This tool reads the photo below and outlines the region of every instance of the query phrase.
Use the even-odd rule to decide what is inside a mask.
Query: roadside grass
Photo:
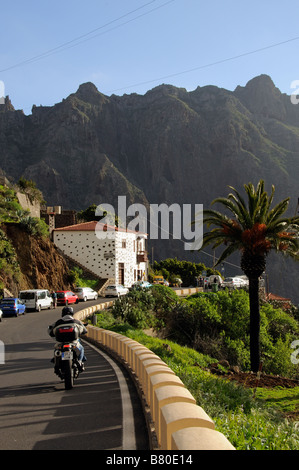
[[[146,335],[142,330],[137,330],[126,324],[115,325],[109,322],[109,316],[101,314],[97,317],[99,321],[98,327],[109,328],[137,341],[156,353],[175,373],[179,377],[196,400],[198,405],[202,407],[215,423],[216,429],[224,434],[237,450],[299,450],[299,423],[286,418],[286,414],[298,410],[299,394],[299,387],[292,389],[257,389],[254,399],[253,389],[245,388],[241,385],[210,373],[206,368],[214,359],[202,354],[193,349],[181,346],[171,341]]]
[[[276,407],[275,408],[283,413],[288,414],[297,412],[299,417],[299,387],[290,388],[288,389],[280,387],[277,387],[273,389],[261,388],[257,388],[256,394],[256,398],[265,402],[266,406],[270,408]]]

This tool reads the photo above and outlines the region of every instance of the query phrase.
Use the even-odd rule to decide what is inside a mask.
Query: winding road
[[[63,382],[54,374],[51,362],[54,340],[47,335],[47,326],[57,320],[61,314],[61,308],[50,310],[43,310],[39,312],[30,312],[18,317],[4,317],[0,325],[0,339],[5,345],[5,363],[0,365],[0,450],[149,450],[147,429],[140,401],[134,385],[125,369],[103,352],[84,342],[87,359],[85,372],[80,375],[72,390],[65,391]],[[78,304],[74,307],[74,311],[99,303],[105,299]]]

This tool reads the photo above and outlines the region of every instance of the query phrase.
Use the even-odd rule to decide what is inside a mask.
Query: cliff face
[[[299,172],[299,107],[292,105],[289,97],[280,93],[268,76],[261,76],[252,80],[244,87],[239,87],[233,92],[211,86],[199,88],[192,92],[166,85],[162,85],[143,95],[103,96],[92,83],[80,85],[78,91],[53,107],[33,107],[30,117],[14,110],[9,100],[0,109],[0,166],[9,176],[17,179],[22,175],[37,182],[50,206],[62,204],[66,209],[82,209],[93,203],[117,203],[117,195],[127,195],[129,205],[134,202],[150,202],[207,203],[220,194],[226,194],[228,185],[234,185],[239,188],[250,179],[254,181],[262,177],[270,184],[275,184],[279,197],[286,194],[297,197],[296,189]]]
[[[290,195],[292,203],[289,213],[294,214],[298,196],[299,162],[299,107],[292,104],[289,96],[282,94],[275,86],[270,77],[263,75],[253,79],[244,87],[239,87],[233,92],[211,86],[196,89],[192,92],[168,85],[159,86],[143,95],[103,96],[91,82],[81,85],[77,91],[53,107],[33,107],[31,115],[25,116],[22,111],[15,111],[9,100],[0,109],[0,167],[10,177],[17,179],[21,176],[35,180],[49,205],[62,205],[66,209],[84,209],[91,204],[109,203],[117,207],[117,196],[127,195],[127,204],[140,203],[145,205],[156,203],[203,204],[207,208],[215,197],[228,195],[228,184],[240,189],[251,180],[254,184],[263,177],[268,190],[273,183],[276,188],[275,202]],[[180,242],[156,241],[155,245],[155,258],[170,256],[187,257]],[[290,295],[289,283],[280,290],[281,280],[275,272],[270,275],[275,288],[283,295]],[[211,259],[204,259],[208,264]]]
[[[66,261],[58,252],[51,241],[47,239],[37,238],[31,236],[19,227],[18,224],[8,224],[3,227],[8,238],[11,242],[16,252],[18,262],[20,266],[21,275],[18,283],[14,282],[9,278],[5,279],[5,284],[16,296],[20,290],[40,288],[45,288],[50,290],[63,290],[72,288],[67,279],[68,267]]]

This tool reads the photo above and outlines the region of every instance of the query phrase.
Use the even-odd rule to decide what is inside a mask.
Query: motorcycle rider
[[[87,330],[82,322],[73,318],[73,307],[64,307],[62,310],[62,317],[53,324],[48,327],[48,332],[51,337],[55,337],[55,331],[57,327],[62,326],[74,326],[78,329],[79,335],[87,334]],[[86,359],[84,352],[84,348],[79,339],[72,342],[76,348],[79,352],[78,360],[81,371],[83,371],[84,367],[83,363]]]

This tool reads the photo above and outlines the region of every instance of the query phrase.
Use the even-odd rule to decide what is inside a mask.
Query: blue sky
[[[30,114],[32,105],[53,105],[77,90],[81,83],[91,81],[106,95],[132,93],[142,94],[163,82],[192,91],[198,86],[214,85],[232,90],[238,85],[245,86],[250,79],[263,73],[270,75],[276,86],[284,93],[292,94],[291,83],[299,78],[299,2],[276,0],[264,0],[245,2],[238,0],[215,0],[211,2],[195,0],[88,0],[84,2],[77,0],[12,0],[1,5],[0,52],[0,78],[16,109],[23,109],[26,114]]]

